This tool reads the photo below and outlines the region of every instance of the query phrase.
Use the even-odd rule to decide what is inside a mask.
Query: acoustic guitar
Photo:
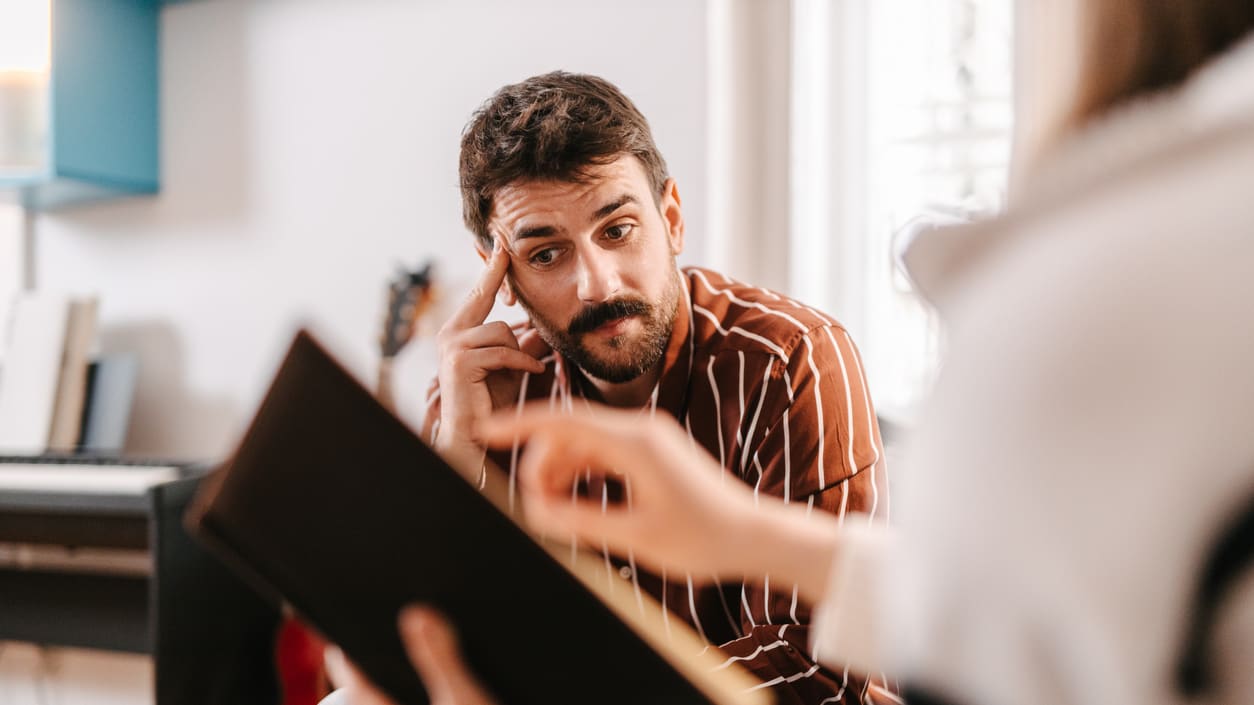
[[[388,284],[388,298],[383,328],[379,341],[380,357],[376,385],[376,395],[386,408],[395,412],[395,398],[392,379],[394,359],[417,334],[419,321],[431,308],[436,298],[432,276],[433,264],[427,263],[420,269],[412,271],[401,269]]]

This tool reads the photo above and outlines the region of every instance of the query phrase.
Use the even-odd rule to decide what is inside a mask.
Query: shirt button
[[[633,573],[632,569],[628,566],[622,566],[619,570],[619,575],[624,579],[630,579],[633,577]]]

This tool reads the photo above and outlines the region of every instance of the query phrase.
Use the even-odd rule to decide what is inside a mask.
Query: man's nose
[[[580,253],[578,264],[579,269],[578,294],[580,300],[585,303],[599,303],[611,299],[621,288],[621,278],[614,255],[598,248],[590,248],[590,250]]]

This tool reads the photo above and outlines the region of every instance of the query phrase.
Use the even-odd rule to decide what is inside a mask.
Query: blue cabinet
[[[24,129],[33,138],[24,159],[13,159],[6,167],[0,159],[0,189],[17,192],[19,201],[30,209],[43,210],[122,195],[157,193],[160,182],[159,135],[159,30],[160,0],[51,0],[49,63],[44,73],[30,72],[25,75],[0,76],[0,129]],[[9,100],[7,123],[3,118],[4,99]],[[20,124],[35,119],[43,124]]]

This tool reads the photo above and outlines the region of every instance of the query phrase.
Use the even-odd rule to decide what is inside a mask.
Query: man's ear
[[[660,211],[666,226],[669,247],[672,255],[677,255],[683,252],[685,228],[680,197],[675,179],[670,178],[663,187],[660,203]]]
[[[503,279],[497,294],[500,301],[507,306],[513,306],[518,301],[512,289],[508,275]],[[475,246],[476,252],[482,261],[486,264],[491,254],[482,241],[476,240]]]

